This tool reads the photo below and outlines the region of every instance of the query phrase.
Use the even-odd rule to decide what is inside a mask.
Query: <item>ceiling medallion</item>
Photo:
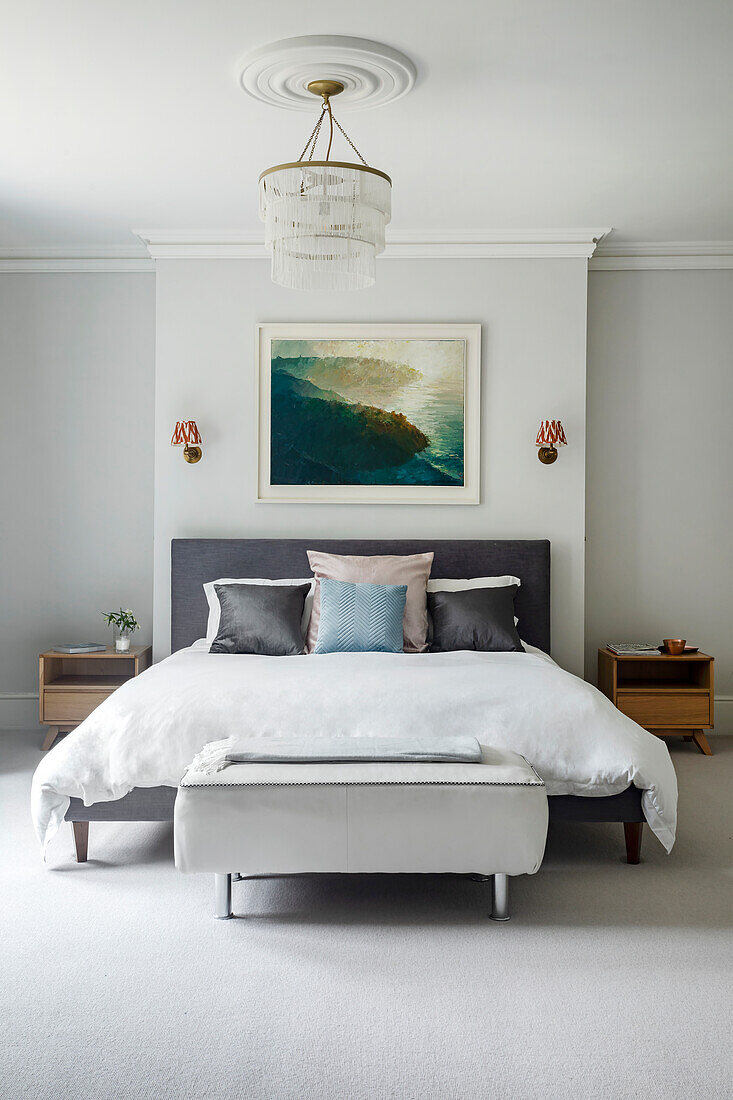
[[[237,69],[237,78],[244,91],[260,101],[279,107],[309,112],[313,110],[312,99],[306,87],[316,73],[343,84],[342,102],[348,105],[349,111],[368,109],[396,101],[411,91],[416,79],[416,70],[411,60],[400,52],[384,44],[356,37],[311,35],[286,39],[258,48],[242,60]]]

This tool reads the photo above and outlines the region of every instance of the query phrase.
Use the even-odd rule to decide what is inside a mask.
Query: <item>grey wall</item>
[[[0,726],[31,725],[37,721],[37,702],[30,697],[37,691],[38,653],[52,643],[72,639],[112,640],[98,613],[119,604],[133,608],[142,624],[141,640],[150,641],[152,634],[152,587],[155,276],[151,274],[96,274],[8,274],[0,276],[0,376],[2,411],[2,468],[0,498]]]
[[[157,656],[166,654],[169,644],[169,542],[174,536],[543,537],[552,539],[553,615],[553,654],[570,670],[583,673],[586,294],[586,260],[509,260],[382,261],[376,286],[356,294],[301,293],[283,290],[270,283],[267,260],[158,260],[157,266],[156,467],[155,530],[155,632]],[[275,321],[482,322],[482,500],[480,506],[300,505],[256,503],[255,323]],[[571,444],[552,468],[538,463],[534,441],[540,419],[561,416]],[[203,436],[203,459],[190,467],[169,443],[173,426],[184,414],[197,420]]]
[[[716,656],[716,728],[733,731],[733,492],[730,487],[733,466],[733,270],[594,272],[589,279],[586,597],[586,674],[595,682],[597,646],[610,638],[640,640],[682,636]]]
[[[168,547],[172,535],[278,534],[544,536],[553,538],[555,636],[563,661],[577,667],[585,605],[586,673],[594,680],[597,646],[611,636],[655,638],[681,632],[716,655],[717,728],[733,730],[733,558],[729,546],[733,529],[733,435],[728,424],[733,403],[733,271],[592,272],[588,282],[588,469],[583,451],[584,388],[582,348],[585,282],[583,267],[571,261],[441,261],[427,266],[401,260],[382,265],[378,287],[362,296],[300,296],[272,288],[262,262],[170,262],[158,263],[158,426],[154,429],[155,276],[144,274],[0,275],[0,359],[3,459],[0,493],[0,725],[33,725],[36,715],[35,694],[39,649],[70,636],[106,637],[97,611],[122,602],[138,611],[146,642],[152,636],[153,467],[157,481],[157,639],[160,652],[167,647]],[[257,320],[329,319],[483,321],[483,500],[479,508],[322,507],[255,505],[252,324]],[[530,441],[537,420],[556,411],[565,421],[571,444],[549,471],[538,464]],[[199,419],[205,438],[204,460],[191,468],[167,442],[179,410]],[[586,600],[583,596],[584,473],[587,477]]]

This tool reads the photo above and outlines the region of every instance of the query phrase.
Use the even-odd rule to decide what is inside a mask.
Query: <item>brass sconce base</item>
[[[538,449],[538,457],[540,462],[544,464],[551,464],[556,461],[558,454],[557,449],[553,446],[543,446]]]
[[[184,459],[189,463],[196,463],[202,458],[202,451],[201,447],[188,444],[184,445],[183,453]]]

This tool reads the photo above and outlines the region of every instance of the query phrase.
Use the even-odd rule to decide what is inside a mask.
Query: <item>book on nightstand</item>
[[[660,656],[660,651],[657,645],[646,643],[622,642],[620,643],[606,643],[607,648],[616,655],[629,656]]]
[[[96,652],[101,652],[106,650],[106,645],[90,642],[85,643],[79,643],[61,644],[53,647],[54,652],[70,654]]]

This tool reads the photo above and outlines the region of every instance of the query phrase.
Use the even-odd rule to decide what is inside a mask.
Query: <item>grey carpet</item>
[[[210,876],[182,876],[173,869],[171,825],[91,824],[89,864],[75,865],[69,826],[55,840],[47,869],[41,865],[27,810],[30,775],[39,755],[36,734],[0,734],[0,812],[2,816],[0,944],[1,1039],[0,1094],[3,1098],[271,1098],[275,1100],[529,1098],[659,1098],[731,1096],[733,739],[715,738],[713,759],[680,742],[671,747],[681,786],[679,842],[669,858],[648,834],[640,867],[623,864],[621,826],[560,824],[552,829],[546,860],[538,876],[513,881],[513,921],[503,925],[487,920],[488,886],[443,876],[326,878],[243,882],[233,888],[238,920],[215,922]]]

